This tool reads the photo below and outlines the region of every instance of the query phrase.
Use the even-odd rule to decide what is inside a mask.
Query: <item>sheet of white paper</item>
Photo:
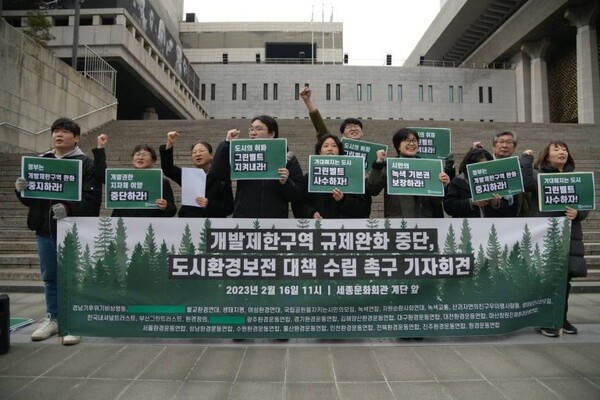
[[[199,207],[195,200],[198,197],[205,197],[206,181],[206,174],[204,170],[199,168],[182,168],[182,205]]]

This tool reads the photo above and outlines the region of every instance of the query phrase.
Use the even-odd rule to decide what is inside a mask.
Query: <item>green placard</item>
[[[365,178],[364,175],[364,157],[360,156],[329,156],[311,155],[309,158],[309,180],[308,191],[312,193],[331,193],[333,189],[337,188],[344,193],[356,193],[363,194]]]
[[[542,173],[538,174],[538,200],[539,210],[544,212],[559,211],[564,211],[566,206],[579,210],[591,210],[595,209],[595,184],[593,172],[581,172],[577,173]]]
[[[82,160],[60,159],[45,157],[22,156],[22,166],[21,164],[22,177],[28,181],[28,188],[22,192],[22,196],[28,198],[76,201],[81,201],[81,190]]]
[[[444,196],[444,190],[443,183],[439,180],[439,175],[442,171],[442,160],[436,160],[416,158],[387,158],[387,193],[391,195],[406,195],[429,196],[441,197]]]
[[[158,208],[155,201],[162,198],[162,170],[153,168],[149,169],[121,168],[107,168],[106,171],[105,205],[107,209],[153,209]]]
[[[417,132],[419,137],[419,157],[422,158],[445,159],[451,152],[451,129],[446,128],[410,127]]]
[[[279,180],[280,176],[278,172],[278,168],[285,168],[287,161],[287,139],[237,139],[231,141],[230,148],[230,156],[231,180],[264,179]]]
[[[523,182],[518,157],[515,156],[467,165],[467,169],[473,202],[491,199],[495,193],[502,196],[514,195],[523,192]]]
[[[370,172],[372,167],[373,162],[377,159],[376,154],[378,150],[384,150],[387,155],[388,146],[383,144],[368,142],[360,140],[349,139],[344,137],[341,139],[344,149],[345,155],[350,156],[360,156],[364,157],[365,167],[365,171]]]

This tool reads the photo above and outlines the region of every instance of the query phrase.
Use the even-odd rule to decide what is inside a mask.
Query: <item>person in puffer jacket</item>
[[[568,302],[570,287],[570,282],[573,277],[587,277],[587,265],[584,255],[583,233],[581,223],[588,215],[588,211],[578,210],[566,206],[564,212],[540,212],[537,199],[539,195],[536,176],[540,173],[560,173],[575,172],[575,163],[566,143],[559,140],[549,142],[540,153],[535,163],[532,150],[526,150],[520,158],[523,174],[524,189],[532,191],[531,217],[566,217],[571,220],[571,231],[568,261],[568,269],[563,326],[563,332],[567,334],[577,334],[577,328],[567,320]],[[559,329],[549,328],[539,328],[538,331],[542,334],[549,337],[559,337]]]
[[[305,190],[304,178],[301,167],[296,157],[288,151],[286,167],[278,170],[280,180],[241,180],[237,182],[233,213],[233,218],[288,218],[289,212],[289,204],[302,197]],[[232,129],[227,132],[226,140],[220,143],[215,153],[211,171],[218,180],[226,181],[230,179],[230,165],[229,161],[230,147],[230,141],[239,137],[240,133],[239,129]],[[252,118],[250,129],[248,130],[250,139],[258,139],[279,138],[279,130],[277,120],[265,114]]]
[[[40,263],[41,275],[45,285],[46,317],[40,323],[38,328],[33,332],[31,339],[35,341],[44,340],[58,333],[58,326],[57,322],[58,312],[57,261],[57,244],[56,240],[57,220],[69,216],[99,216],[102,196],[102,186],[106,165],[100,160],[93,160],[87,157],[78,146],[80,138],[80,126],[72,120],[67,118],[59,118],[51,125],[52,143],[53,149],[39,156],[46,158],[78,160],[82,160],[82,186],[81,201],[74,201],[35,199],[22,197],[21,192],[28,188],[28,181],[23,177],[18,178],[15,184],[16,194],[21,203],[29,208],[27,218],[28,228],[36,233],[36,241]],[[60,340],[64,344],[76,344],[80,341],[78,336],[67,335]]]

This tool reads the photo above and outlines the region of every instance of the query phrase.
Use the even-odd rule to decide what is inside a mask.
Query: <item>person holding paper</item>
[[[366,194],[344,194],[339,188],[335,188],[331,194],[327,193],[308,193],[308,186],[309,174],[305,174],[304,178],[307,189],[302,199],[292,204],[295,218],[311,218],[319,220],[324,219],[353,218],[368,218],[370,213],[371,197]],[[319,139],[315,146],[315,154],[320,155],[324,155],[335,156],[344,154],[341,140],[336,135],[323,135]]]
[[[292,153],[288,151],[286,166],[278,169],[279,180],[261,179],[238,180],[234,203],[233,218],[288,218],[289,210],[289,204],[302,197],[305,190],[304,179],[301,167],[297,159]],[[230,153],[230,141],[239,137],[241,132],[237,129],[232,129],[227,132],[225,141],[220,143],[215,153],[212,170],[220,181],[230,179],[231,170],[229,157]],[[279,137],[279,130],[277,122],[272,116],[262,115],[253,118],[248,131],[249,139],[271,139]]]
[[[47,316],[40,323],[38,327],[31,336],[32,341],[39,341],[44,340],[58,333],[58,322],[57,245],[56,240],[57,220],[70,216],[99,216],[102,196],[102,185],[106,163],[101,160],[92,159],[86,156],[78,146],[80,138],[80,126],[74,121],[67,118],[59,118],[51,125],[52,149],[39,157],[70,160],[78,160],[82,161],[81,192],[81,201],[63,201],[28,198],[22,196],[24,190],[28,189],[28,181],[23,177],[18,178],[15,183],[16,195],[23,205],[28,207],[27,223],[29,228],[36,232],[36,241],[40,262],[41,276],[44,282],[46,309]],[[72,335],[67,335],[61,338],[62,345],[71,345],[79,343],[80,337]]]
[[[565,212],[540,212],[538,201],[538,183],[537,174],[542,173],[560,173],[575,172],[575,163],[566,143],[559,140],[555,140],[548,143],[540,153],[535,163],[532,150],[526,150],[520,158],[523,171],[524,186],[533,188],[531,210],[531,217],[561,217],[566,216],[571,222],[568,264],[567,285],[565,301],[565,308],[563,326],[563,332],[567,334],[577,334],[578,330],[567,320],[568,300],[572,277],[587,277],[587,264],[584,256],[585,252],[581,222],[587,218],[589,212],[565,206]],[[541,328],[537,330],[543,335],[550,337],[559,337],[559,330],[552,328]]]
[[[445,212],[454,218],[474,218],[487,217],[487,211],[492,207],[497,207],[500,202],[501,197],[495,194],[493,199],[473,202],[468,178],[467,165],[485,161],[489,161],[493,160],[493,156],[486,150],[482,148],[476,148],[468,151],[459,165],[459,173],[450,183],[447,188],[443,203]]]
[[[371,172],[367,179],[367,191],[373,196],[378,195],[384,189],[384,216],[387,218],[443,218],[442,201],[442,197],[426,196],[400,195],[389,195],[387,192],[387,179],[385,171],[386,159],[387,156],[383,150],[377,151],[377,160],[373,163]],[[404,128],[397,131],[393,136],[392,140],[399,157],[412,158],[418,157],[419,141],[418,134],[413,130],[408,128]],[[440,181],[446,186],[450,182],[450,178],[446,172],[440,172],[439,177]]]
[[[179,133],[175,131],[171,131],[167,133],[167,140],[166,145],[161,145],[159,149],[160,153],[162,171],[169,178],[181,186],[192,185],[195,190],[201,190],[197,186],[204,185],[202,192],[205,192],[203,196],[198,195],[194,197],[195,205],[188,205],[182,204],[177,215],[181,218],[224,218],[231,214],[233,210],[233,194],[230,180],[218,180],[215,175],[211,171],[213,156],[213,151],[212,147],[209,143],[202,141],[197,142],[191,146],[191,159],[195,167],[200,170],[204,171],[204,181],[200,182],[195,180],[185,181],[183,178],[182,168],[174,165],[173,150],[173,145],[179,137]]]
[[[163,177],[163,197],[156,200],[155,204],[159,208],[145,209],[132,208],[122,209],[113,209],[111,217],[172,217],[177,213],[177,208],[175,204],[174,195],[168,179]],[[157,155],[154,149],[150,146],[146,144],[139,144],[134,147],[131,155],[133,168],[140,169],[154,168],[157,160]],[[93,149],[95,158],[105,158],[105,148],[108,138],[106,134],[102,134],[98,137],[97,144],[97,148]]]

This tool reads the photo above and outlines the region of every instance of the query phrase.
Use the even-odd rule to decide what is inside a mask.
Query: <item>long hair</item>
[[[488,161],[493,160],[493,156],[487,150],[479,148],[475,148],[468,151],[461,162],[459,167],[458,172],[467,175],[467,170],[466,166],[470,164],[476,163],[484,159]]]
[[[315,154],[319,155],[324,142],[328,139],[333,139],[338,147],[339,151],[339,155],[344,155],[345,153],[342,142],[341,141],[338,136],[330,134],[325,135],[321,136],[315,145]]]
[[[568,157],[565,166],[570,166],[575,170],[575,163],[567,144],[563,141],[557,140],[553,140],[546,144],[546,145],[542,151],[540,152],[538,157],[534,164],[534,169],[540,170],[548,160],[549,153],[552,146],[564,147],[568,153]]]

